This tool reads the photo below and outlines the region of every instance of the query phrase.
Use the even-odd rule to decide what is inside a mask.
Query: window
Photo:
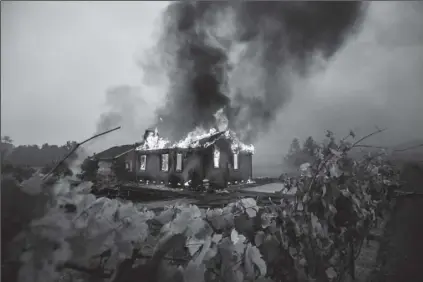
[[[181,153],[177,153],[176,160],[176,171],[180,171],[178,172],[182,171],[182,155]]]
[[[169,154],[162,154],[161,159],[161,170],[164,171],[168,171],[169,167]]]
[[[146,157],[148,156],[144,155],[141,155],[140,160],[140,170],[145,171],[146,169]]]
[[[220,156],[220,152],[218,148],[216,146],[214,149],[214,168],[219,168]]]
[[[239,154],[235,153],[233,155],[233,166],[234,170],[237,170],[239,168],[238,163],[238,155]]]
[[[128,171],[132,171],[132,163],[128,161],[129,162],[125,162],[125,167]]]

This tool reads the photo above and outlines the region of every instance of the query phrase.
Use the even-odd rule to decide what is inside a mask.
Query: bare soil
[[[387,225],[385,230],[378,256],[378,265],[373,274],[369,277],[368,282],[396,282],[400,281],[415,282],[423,282],[423,197],[420,195],[413,196],[401,197],[397,198],[396,206]],[[423,193],[423,165],[415,164],[408,164],[403,167],[402,180],[407,182],[404,188],[405,191]]]

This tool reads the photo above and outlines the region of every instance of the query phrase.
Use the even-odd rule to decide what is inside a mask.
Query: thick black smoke
[[[166,104],[157,112],[160,118],[159,129],[177,140],[197,126],[211,127],[215,122],[214,112],[224,107],[229,120],[229,127],[239,133],[244,141],[252,141],[259,132],[266,131],[280,109],[291,98],[290,80],[294,74],[306,75],[310,70],[317,57],[326,60],[333,56],[345,41],[359,26],[363,17],[366,5],[361,2],[304,2],[266,1],[248,2],[240,1],[236,3],[224,2],[190,2],[185,1],[172,3],[165,12],[165,27],[160,43],[162,62],[166,69],[170,83]]]

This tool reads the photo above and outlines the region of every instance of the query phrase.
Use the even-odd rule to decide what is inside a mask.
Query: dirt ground
[[[394,211],[391,216],[391,220],[387,224],[379,252],[378,257],[378,266],[373,274],[369,277],[368,282],[397,282],[401,281],[414,282],[423,282],[423,196],[413,196],[397,198],[397,203]],[[409,164],[404,167],[402,176],[402,180],[407,181],[404,190],[411,192],[418,192],[423,193],[423,165],[415,165]]]

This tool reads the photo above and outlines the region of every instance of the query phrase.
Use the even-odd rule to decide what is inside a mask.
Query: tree
[[[35,173],[35,169],[32,168],[28,166],[14,166],[13,164],[7,163],[3,163],[2,166],[2,174],[5,175],[7,174],[13,176],[13,178],[20,182],[29,178]]]
[[[13,143],[13,139],[12,141],[11,137],[6,135],[7,136],[3,136],[2,135],[1,140],[3,143],[11,144]]]
[[[13,148],[13,150],[9,150],[9,153],[4,160],[8,161],[14,165],[27,165],[37,167],[43,167],[52,163],[57,162],[65,156],[76,145],[76,141],[68,141],[65,145],[61,146],[53,145],[46,143],[41,146],[33,145],[21,145]],[[13,145],[2,142],[2,153],[4,148],[13,146]],[[69,157],[69,160],[73,160],[75,157],[75,153]],[[1,138],[4,140],[4,137]]]
[[[59,176],[63,177],[64,176],[72,176],[73,174],[73,173],[66,162],[63,163],[57,167],[53,174],[54,175],[59,177]],[[50,173],[52,169],[56,166],[56,163],[54,162],[51,163],[46,165],[41,169],[41,173],[45,174]]]
[[[14,147],[12,142],[14,141],[8,136],[3,136],[2,135],[1,140],[0,148],[1,160],[2,165],[4,161],[9,154],[13,151]]]
[[[69,151],[76,147],[77,146],[77,142],[73,141],[67,141],[65,145],[63,147],[68,151]]]
[[[314,157],[314,153],[318,146],[311,136],[309,137],[308,137],[304,143],[303,148],[301,148],[299,139],[298,138],[294,138],[292,142],[288,153],[285,158],[285,162],[289,165],[293,166],[293,167],[297,168],[301,165],[308,162],[312,162]]]
[[[309,136],[304,143],[303,148],[303,152],[308,155],[312,157],[315,155],[316,150],[318,147],[317,143],[314,140],[311,136]]]
[[[289,151],[289,155],[291,155],[295,154],[299,152],[301,152],[301,148],[300,143],[298,138],[294,138],[291,144]]]
[[[301,153],[301,148],[300,143],[298,138],[294,138],[290,146],[288,154],[285,157],[285,162],[290,165],[296,167],[299,165],[300,165],[299,162],[298,158]]]

